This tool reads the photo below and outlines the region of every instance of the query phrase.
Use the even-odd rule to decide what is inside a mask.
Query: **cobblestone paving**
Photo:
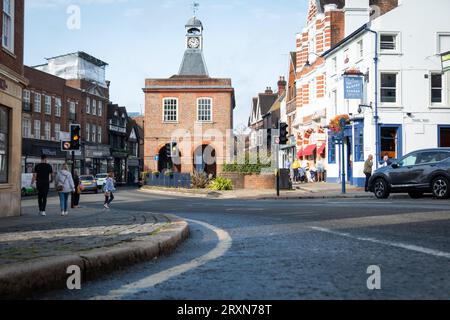
[[[110,247],[122,243],[141,239],[156,233],[161,228],[171,222],[169,218],[161,214],[157,215],[147,212],[138,212],[129,210],[107,211],[89,208],[79,209],[68,217],[57,217],[57,207],[53,205],[48,211],[49,217],[30,217],[29,212],[32,208],[25,208],[24,226],[20,224],[20,218],[13,218],[18,221],[13,227],[8,221],[0,222],[0,265],[5,266],[9,264],[27,261],[33,259],[54,256],[67,255],[77,252],[81,252],[99,248]]]

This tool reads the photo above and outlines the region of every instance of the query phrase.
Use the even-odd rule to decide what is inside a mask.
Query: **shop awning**
[[[310,145],[306,147],[303,151],[302,156],[309,156],[313,155],[315,150],[316,150],[317,146],[317,145],[313,144],[315,145]]]
[[[302,148],[299,152],[298,150],[297,157],[300,158],[301,158],[303,154],[303,150]]]
[[[326,144],[324,144],[319,148],[317,153],[320,155],[324,153],[326,146]]]

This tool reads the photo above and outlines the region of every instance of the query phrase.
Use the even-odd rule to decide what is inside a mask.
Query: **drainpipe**
[[[378,32],[371,29],[367,26],[366,26],[365,30],[374,34],[375,36],[375,55],[374,59],[375,69],[375,116],[374,114],[375,129],[376,137],[375,135],[376,157],[375,155],[376,161],[376,167],[378,170],[379,166],[380,152],[379,130],[379,126],[378,103],[378,94],[379,96],[378,89],[378,76],[379,78],[378,71],[379,60],[378,45]]]

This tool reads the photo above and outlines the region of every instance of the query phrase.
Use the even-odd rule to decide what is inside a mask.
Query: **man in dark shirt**
[[[38,194],[39,214],[42,216],[46,216],[45,210],[46,212],[47,199],[50,183],[54,182],[53,181],[53,171],[52,166],[47,163],[47,158],[45,155],[41,155],[41,163],[35,166],[33,174],[33,178],[32,183],[36,183],[37,191],[38,189]]]

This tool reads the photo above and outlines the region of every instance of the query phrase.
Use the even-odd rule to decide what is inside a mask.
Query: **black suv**
[[[370,191],[375,193],[375,196],[380,199],[387,199],[391,193],[408,193],[412,198],[416,199],[421,197],[426,193],[433,193],[436,198],[441,199],[446,199],[450,197],[450,148],[439,148],[437,149],[430,149],[413,152],[407,155],[400,160],[389,166],[378,169],[374,174],[369,181],[369,187]]]

